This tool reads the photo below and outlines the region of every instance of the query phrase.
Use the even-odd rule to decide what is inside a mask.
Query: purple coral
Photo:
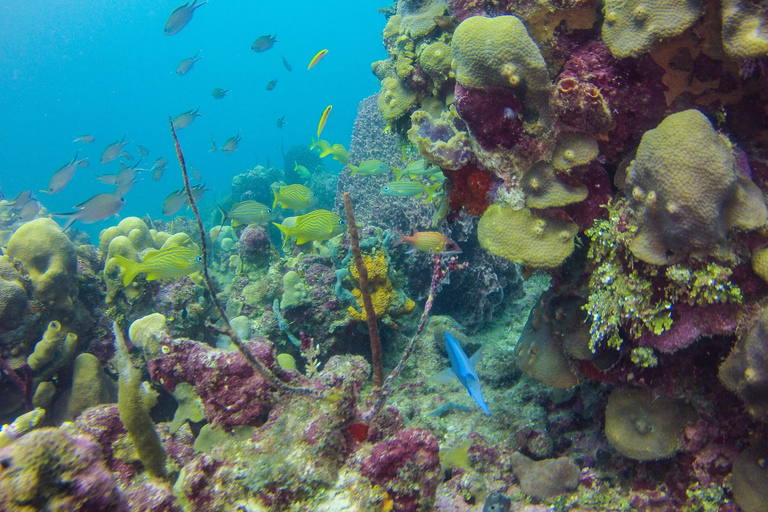
[[[465,87],[457,82],[455,90],[455,104],[458,112],[462,119],[467,125],[471,134],[483,149],[491,151],[498,148],[511,149],[515,147],[523,136],[523,122],[522,118],[523,104],[512,89],[496,87],[491,87],[483,89]]]
[[[270,257],[271,249],[270,240],[266,230],[262,227],[249,225],[240,234],[238,245],[238,252],[241,259],[245,262],[251,263],[262,262]]]

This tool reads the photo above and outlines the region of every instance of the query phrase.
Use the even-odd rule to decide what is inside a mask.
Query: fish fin
[[[124,270],[123,279],[123,286],[127,287],[140,272],[140,264],[128,259],[121,255],[116,254],[112,256]]]
[[[400,238],[393,244],[392,243],[390,247],[394,247],[399,245],[403,243],[405,241],[405,237],[402,232],[401,232],[397,229],[395,229],[396,233],[398,234]]]
[[[278,192],[274,189],[272,189],[274,196],[274,201],[272,207],[272,209],[275,209],[279,201],[278,198]]]
[[[295,235],[296,237],[296,243],[297,245],[301,245],[311,240],[308,238],[306,238],[302,235]]]
[[[223,227],[223,226],[227,219],[228,218],[226,213],[221,206],[217,203],[216,203],[218,208],[220,211],[222,215],[222,219],[220,224],[220,228]]]
[[[431,186],[427,185],[425,189],[427,195],[426,204],[429,204],[435,200],[437,195],[437,189],[443,184],[439,182]]]
[[[395,167],[391,167],[394,172],[395,172],[396,176],[396,181],[398,181],[401,179],[405,172],[404,169],[402,169]]]
[[[290,236],[292,236],[291,229],[291,228],[281,225],[283,224],[274,223],[275,222],[271,223],[276,226],[285,236],[284,242],[282,247],[284,248],[287,241]]]
[[[449,367],[427,378],[427,380],[434,383],[444,385],[452,383],[457,377],[455,372],[454,372],[453,368]]]
[[[359,171],[359,167],[351,164],[348,164],[348,167],[351,169],[350,176],[353,176]]]
[[[491,414],[485,401],[481,390],[481,386],[479,380],[473,376],[467,378],[466,387],[470,396],[474,399],[477,404],[486,415],[490,416]]]
[[[231,222],[231,227],[234,228],[240,225],[239,221],[233,220]]]

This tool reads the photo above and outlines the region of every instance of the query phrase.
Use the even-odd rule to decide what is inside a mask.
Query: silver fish
[[[214,88],[211,94],[215,99],[222,99],[226,96],[228,96],[229,89],[225,90],[220,88]]]
[[[199,50],[194,56],[183,60],[180,62],[176,70],[176,74],[179,76],[182,76],[188,73],[191,69],[196,61],[199,60],[198,56],[200,52]]]
[[[118,184],[115,189],[113,193],[121,197],[128,193],[136,182],[141,181],[135,178],[130,181],[125,183]]]
[[[126,151],[123,151],[119,156],[122,158],[124,158],[129,161],[133,161],[133,157],[132,154]]]
[[[63,229],[66,230],[75,222],[79,220],[87,224],[93,223],[110,217],[117,214],[125,204],[125,198],[111,193],[100,193],[81,203],[76,206],[79,210],[67,213],[53,213],[52,216],[69,218]]]
[[[18,212],[19,217],[22,222],[27,222],[35,218],[41,209],[41,203],[36,200],[29,200]]]
[[[211,135],[211,143],[209,152],[211,152],[215,153],[217,150],[217,146],[212,134]]]
[[[165,216],[173,216],[182,208],[187,201],[186,191],[184,189],[180,189],[171,193],[163,202],[162,213]]]
[[[79,160],[77,160],[78,154],[77,152],[76,154],[70,162],[66,164],[53,174],[49,181],[47,193],[51,194],[55,194],[59,192],[70,182],[74,175],[75,171],[78,166],[84,167],[88,167],[87,158]]]
[[[157,160],[153,166],[150,170],[152,174],[152,178],[154,181],[158,181],[162,178],[163,172],[168,161],[162,156],[157,159]]]
[[[75,142],[92,143],[95,141],[95,137],[86,134],[79,137],[72,141]]]
[[[240,136],[240,132],[235,136],[231,137],[227,139],[222,147],[222,152],[226,154],[230,154],[236,150],[239,142],[243,138]]]
[[[191,20],[195,10],[206,3],[208,2],[206,1],[196,5],[196,0],[194,0],[190,3],[186,3],[178,7],[172,12],[167,21],[164,29],[165,35],[172,35],[177,33],[184,28],[187,24]]]
[[[107,185],[116,185],[116,181],[117,175],[115,174],[106,174],[102,175],[96,175],[96,179],[93,181],[98,181]]]
[[[173,121],[173,126],[175,130],[179,130],[184,128],[188,126],[193,122],[195,118],[203,115],[198,113],[199,107],[197,109],[188,111],[177,116]]]
[[[26,190],[19,193],[8,205],[12,207],[12,210],[18,211],[24,207],[30,200],[33,200],[32,195],[32,190]]]
[[[122,151],[122,147],[130,143],[128,142],[124,142],[125,138],[125,134],[124,137],[119,141],[117,141],[107,146],[103,152],[101,158],[101,163],[104,164],[108,163],[116,159],[120,155]]]
[[[194,166],[190,166],[190,169],[194,177],[197,181],[202,181],[200,173],[196,170]]]
[[[281,57],[282,63],[283,63],[285,67],[289,72],[292,71],[292,67],[285,57]]]
[[[139,154],[143,157],[148,156],[150,152],[150,150],[145,147],[141,145],[138,145],[137,149]]]

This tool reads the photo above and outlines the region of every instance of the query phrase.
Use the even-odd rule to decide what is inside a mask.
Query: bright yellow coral
[[[388,276],[388,263],[384,252],[379,251],[373,256],[363,254],[363,261],[368,271],[368,281],[374,312],[377,319],[389,314],[403,314],[411,312],[415,307],[415,302],[408,298],[404,298],[403,303],[397,308],[397,294]],[[359,289],[355,287],[352,291],[361,312],[350,306],[348,310],[351,317],[359,321],[366,321],[367,317],[364,309],[362,295]],[[352,262],[350,272],[355,280],[359,280],[359,274],[356,267]]]

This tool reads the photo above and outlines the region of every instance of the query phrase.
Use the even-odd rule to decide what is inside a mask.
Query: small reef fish
[[[267,83],[266,90],[270,91],[274,89],[278,81],[277,79],[274,79]]]
[[[203,115],[198,113],[199,107],[197,109],[191,110],[181,114],[176,117],[173,121],[173,126],[175,130],[179,130],[185,128],[191,124],[197,116],[203,117],[201,116]]]
[[[481,356],[482,349],[478,351],[469,359],[457,339],[447,332],[445,334],[445,345],[448,356],[451,363],[451,367],[431,377],[430,379],[442,384],[448,384],[456,377],[468,391],[469,395],[474,399],[479,407],[486,415],[490,416],[491,414],[482,394],[479,378],[474,366]]]
[[[211,135],[211,140],[209,152],[216,153],[218,148],[214,138],[212,134]]]
[[[295,162],[295,165],[293,170],[303,179],[308,179],[312,176],[311,175],[310,171],[304,166],[298,164],[298,162]]]
[[[349,157],[347,150],[342,144],[338,143],[332,145],[324,140],[320,139],[317,141],[313,141],[309,149],[319,149],[320,153],[320,159],[330,155],[344,166],[348,163]]]
[[[273,189],[274,196],[274,201],[272,206],[273,210],[279,203],[283,209],[304,209],[315,205],[318,199],[314,192],[306,186],[298,184],[294,184],[280,187],[278,190]]]
[[[137,150],[140,156],[145,157],[149,155],[150,154],[150,150],[145,147],[141,145],[138,145]]]
[[[384,173],[389,170],[389,166],[381,161],[373,159],[363,162],[358,166],[349,164],[351,171],[350,176],[353,176],[359,172],[360,174],[368,176],[376,176]]]
[[[119,156],[122,158],[124,158],[129,161],[133,161],[133,156],[128,152],[127,151],[123,151]]]
[[[318,126],[317,133],[317,137],[319,138],[322,131],[325,125],[332,110],[332,105],[328,105],[321,116]]]
[[[19,218],[22,222],[27,222],[35,218],[41,209],[41,204],[39,201],[32,199],[26,203],[23,207],[18,210],[18,214]]]
[[[285,115],[280,118],[277,119],[277,123],[276,123],[278,128],[282,128],[283,125],[286,124],[285,117],[286,117]]]
[[[125,165],[121,162],[121,170],[115,176],[115,182],[114,184],[118,186],[125,185],[133,181],[134,181],[137,172],[143,171],[146,169],[139,169],[138,166],[140,163],[140,161],[133,165],[129,167]]]
[[[252,45],[251,48],[254,52],[259,53],[263,52],[272,48],[277,41],[276,36],[268,35],[264,35],[257,38]]]
[[[197,0],[193,0],[178,7],[172,12],[168,19],[164,28],[164,33],[167,35],[174,35],[184,28],[190,21],[196,9],[207,3],[207,0],[199,4],[196,4]]]
[[[425,158],[421,158],[407,164],[405,168],[392,167],[392,168],[396,175],[396,180],[401,180],[404,175],[407,175],[411,178],[415,178],[419,176],[431,175],[440,172],[440,168],[432,165]]]
[[[320,51],[311,59],[311,60],[307,68],[308,70],[312,68],[318,64],[328,52],[327,48]]]
[[[193,57],[187,58],[181,61],[176,69],[176,73],[178,76],[182,76],[188,73],[191,69],[196,61],[200,60],[198,56],[200,52],[199,50]]]
[[[425,185],[419,181],[399,180],[401,181],[390,182],[384,185],[379,194],[388,196],[405,197],[420,196],[426,193],[426,205],[434,201],[437,195],[437,189],[442,183],[437,183],[433,185]]]
[[[98,181],[107,185],[116,185],[117,174],[106,174],[102,175],[96,175],[96,179],[93,181]]]
[[[201,175],[200,174],[196,169],[194,166],[190,166],[190,169],[196,181],[202,181]]]
[[[150,251],[145,255],[142,262],[135,262],[117,254],[113,256],[121,267],[125,269],[123,277],[123,285],[128,286],[139,273],[146,273],[146,279],[150,280],[181,277],[202,270],[202,256],[200,250],[194,247],[172,246],[163,249]]]
[[[441,233],[433,231],[420,232],[416,231],[410,236],[406,236],[398,230],[395,230],[401,238],[391,246],[394,247],[405,242],[410,243],[414,249],[423,251],[448,252],[462,252],[461,248],[453,241]]]
[[[89,144],[94,142],[95,141],[95,137],[86,134],[79,137],[73,140],[73,142],[80,142],[87,143]]]
[[[189,205],[189,203],[185,188],[182,188],[173,192],[164,200],[163,205],[162,214],[166,216],[173,216],[185,205]],[[191,191],[193,199],[196,203],[200,200],[205,191],[212,190],[205,187],[205,183],[191,187]]]
[[[237,148],[239,143],[242,138],[239,131],[238,134],[234,136],[227,139],[222,147],[222,152],[226,154],[230,154],[234,152]]]
[[[32,194],[32,190],[26,190],[21,192],[10,202],[7,205],[12,207],[12,210],[17,211],[21,210],[27,203],[33,200]]]
[[[242,225],[258,224],[270,221],[275,218],[271,208],[263,204],[250,200],[234,203],[228,213],[219,205],[217,205],[222,215],[221,226],[228,220],[231,220],[231,224],[233,228]]]
[[[79,220],[84,223],[88,224],[103,220],[117,214],[125,204],[125,199],[121,196],[111,193],[100,193],[75,206],[78,210],[74,212],[62,213],[53,213],[52,216],[69,218],[63,229],[66,230],[75,222]]]
[[[104,164],[111,162],[117,158],[121,154],[123,145],[124,146],[130,143],[128,142],[124,142],[125,138],[125,134],[122,139],[111,144],[106,147],[101,156],[101,163]]]
[[[220,88],[214,88],[211,94],[215,99],[222,99],[226,96],[228,96],[229,89],[225,90]]]
[[[294,225],[289,225],[272,223],[282,231],[285,237],[283,249],[289,238],[296,237],[296,244],[300,245],[309,241],[318,241],[327,240],[343,232],[346,228],[346,221],[328,210],[318,209],[303,215],[295,217],[295,220],[289,223]]]
[[[281,60],[285,67],[289,72],[292,71],[292,67],[285,57],[281,57]]]
[[[77,160],[78,152],[72,159],[53,174],[49,181],[48,187],[46,191],[49,194],[55,194],[59,192],[70,182],[74,175],[77,166],[84,167],[88,166],[87,158],[79,160]]]
[[[135,183],[142,180],[135,179],[131,180],[131,181],[117,185],[113,192],[114,194],[122,197],[130,191]]]
[[[159,181],[162,177],[165,168],[168,160],[161,156],[156,161],[152,168],[149,170],[152,174],[152,179],[155,181]]]

